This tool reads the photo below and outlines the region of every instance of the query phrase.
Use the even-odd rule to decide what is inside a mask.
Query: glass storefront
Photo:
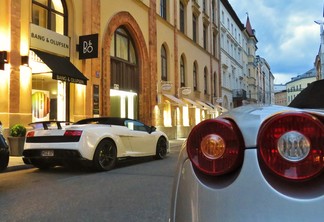
[[[66,115],[66,82],[58,80],[52,79],[52,73],[48,66],[39,59],[36,54],[30,51],[30,59],[29,63],[32,70],[32,122],[38,121],[57,120],[65,121]]]

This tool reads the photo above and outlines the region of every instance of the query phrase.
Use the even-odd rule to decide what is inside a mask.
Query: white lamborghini
[[[132,157],[154,156],[158,159],[163,159],[169,151],[169,144],[168,137],[163,132],[157,131],[154,126],[148,126],[136,120],[125,118],[103,117],[97,118],[90,118],[82,120],[72,124],[61,121],[49,121],[32,123],[33,129],[27,133],[23,154],[23,159],[25,164],[31,164],[40,169],[44,169],[56,166],[68,166],[76,163],[80,163],[99,171],[106,171],[112,169],[115,165],[118,159]]]

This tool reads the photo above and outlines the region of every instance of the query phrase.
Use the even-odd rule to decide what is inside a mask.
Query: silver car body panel
[[[221,116],[224,118],[230,118],[234,120],[242,131],[246,146],[243,164],[235,173],[218,177],[204,175],[194,169],[188,157],[185,142],[180,152],[173,190],[171,206],[170,222],[176,222],[189,221],[200,222],[218,221],[225,222],[238,222],[260,221],[265,222],[294,221],[301,222],[320,221],[324,219],[324,174],[313,180],[306,182],[291,182],[283,179],[271,173],[259,163],[256,144],[257,134],[260,126],[265,119],[277,113],[289,111],[302,111],[299,109],[294,109],[286,107],[274,106],[245,106]],[[308,112],[319,115],[323,115],[323,111],[315,110],[309,110]]]

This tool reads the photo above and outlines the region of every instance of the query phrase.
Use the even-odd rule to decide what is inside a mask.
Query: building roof
[[[291,78],[291,81],[287,82],[286,84],[297,81],[301,79],[313,77],[316,77],[316,72],[315,68],[313,68],[303,74]]]
[[[249,17],[247,14],[246,27],[246,29],[248,33],[250,36],[254,36],[254,30],[252,28]]]

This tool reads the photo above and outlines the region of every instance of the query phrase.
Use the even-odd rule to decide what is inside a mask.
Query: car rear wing
[[[46,130],[53,129],[62,129],[62,125],[64,125],[64,126],[72,124],[72,122],[66,121],[40,121],[38,122],[34,122],[27,125],[34,127],[32,128],[35,129],[42,129]]]

